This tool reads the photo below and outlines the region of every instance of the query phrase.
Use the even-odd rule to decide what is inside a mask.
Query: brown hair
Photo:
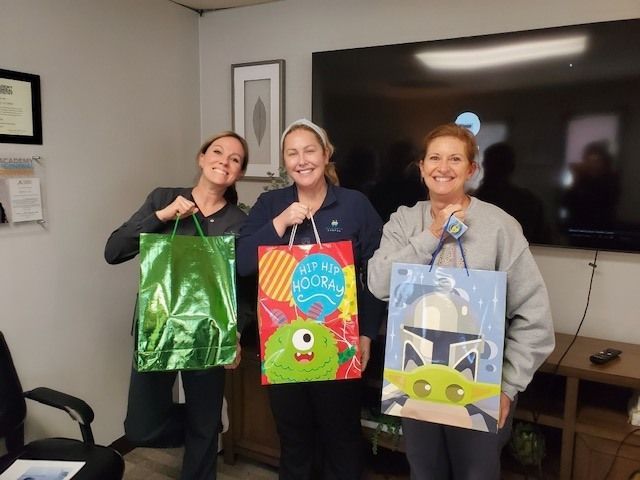
[[[467,157],[471,163],[476,163],[476,156],[478,152],[478,147],[475,136],[466,128],[453,123],[449,123],[438,126],[429,132],[425,137],[423,143],[425,154],[431,142],[437,138],[450,136],[458,139],[464,143]]]

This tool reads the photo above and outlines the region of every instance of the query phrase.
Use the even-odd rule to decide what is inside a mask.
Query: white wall
[[[640,16],[640,3],[636,0],[615,0],[608,2],[587,2],[583,0],[541,0],[534,2],[526,0],[461,0],[454,2],[447,0],[348,0],[286,0],[281,2],[206,14],[200,19],[202,128],[207,131],[220,124],[231,125],[230,64],[282,58],[286,60],[286,122],[311,115],[311,52],[319,51],[458,37],[636,17]],[[640,254],[600,253],[588,315],[581,331],[582,335],[640,343],[639,319],[640,301],[637,285],[640,274]],[[549,288],[557,331],[574,333],[585,307],[593,252],[564,249],[536,247],[533,251]],[[263,185],[259,183],[246,181],[238,188],[242,202],[251,204]]]
[[[43,176],[47,229],[34,225],[0,229],[0,328],[6,335],[25,389],[45,384],[85,398],[95,409],[94,433],[98,442],[109,443],[122,435],[132,348],[130,329],[137,278],[137,262],[109,267],[102,257],[107,235],[137,209],[153,186],[191,184],[195,170],[194,160],[200,141],[198,15],[166,0],[0,0],[0,68],[41,75],[44,143],[41,147],[0,144],[0,154],[41,155],[45,167],[38,170]],[[29,403],[28,436],[46,432],[77,436],[77,429],[64,413]]]

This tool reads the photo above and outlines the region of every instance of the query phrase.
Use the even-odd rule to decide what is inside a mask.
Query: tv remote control
[[[604,364],[616,358],[618,358],[622,351],[616,349],[608,348],[590,356],[590,361],[595,364]]]

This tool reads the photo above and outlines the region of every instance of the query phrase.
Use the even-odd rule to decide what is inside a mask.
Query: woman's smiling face
[[[450,199],[454,201],[464,194],[464,184],[476,172],[476,164],[470,160],[467,155],[466,144],[461,140],[452,136],[441,136],[433,139],[429,144],[424,158],[420,163],[421,174],[429,191],[430,198],[438,200]]]
[[[303,187],[311,187],[316,185],[324,180],[325,167],[329,160],[328,155],[319,140],[316,134],[309,130],[304,128],[297,128],[289,133],[284,140],[283,147],[283,154],[284,164],[288,174],[297,185]]]
[[[234,184],[242,175],[242,167],[244,162],[245,152],[243,147],[238,139],[227,136],[219,138],[210,144],[205,153],[199,155],[199,165],[202,170],[202,175],[210,182],[214,184],[229,186]]]

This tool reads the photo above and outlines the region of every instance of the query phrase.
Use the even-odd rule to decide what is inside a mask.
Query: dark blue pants
[[[406,453],[411,469],[411,480],[500,480],[500,458],[502,449],[510,438],[513,416],[517,401],[512,401],[510,412],[504,427],[497,434],[438,424],[406,418],[402,419],[403,436],[406,444]]]
[[[221,429],[221,413],[224,389],[225,370],[220,367],[199,371],[182,371],[181,375],[185,396],[185,405],[180,405],[173,403],[173,388],[178,372],[156,372],[142,373],[132,370],[125,427],[125,434],[128,440],[135,445],[155,448],[185,446],[181,476],[181,480],[211,480],[216,478],[216,467],[218,448],[218,436]]]
[[[279,479],[284,480],[305,480],[320,478],[327,480],[360,480],[363,470],[363,455],[364,447],[360,421],[361,399],[361,381],[357,380],[299,383],[268,386],[270,402],[279,435],[281,451]]]

